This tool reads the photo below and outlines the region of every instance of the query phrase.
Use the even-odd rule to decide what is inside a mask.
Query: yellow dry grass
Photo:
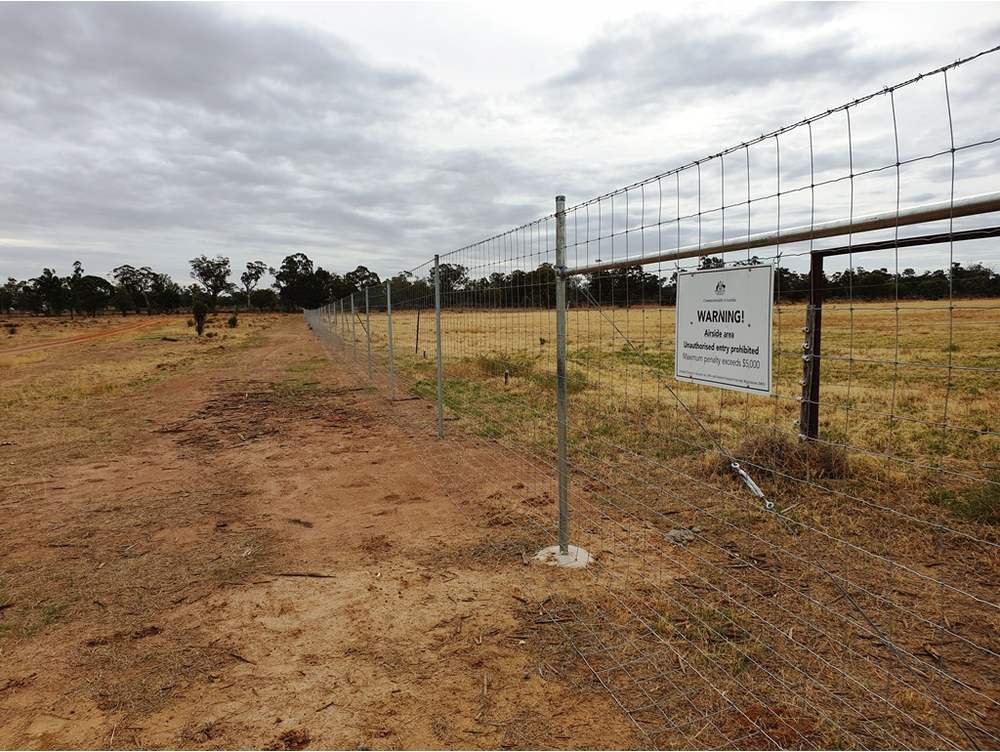
[[[219,358],[256,343],[260,332],[276,321],[276,316],[241,316],[239,326],[231,330],[225,323],[227,316],[220,314],[211,317],[204,336],[198,337],[185,316],[154,317],[151,322],[143,317],[104,317],[96,319],[41,318],[19,319],[18,334],[4,338],[5,350],[21,346],[52,343],[49,347],[0,356],[0,373],[4,382],[0,391],[0,423],[7,428],[6,440],[17,443],[19,460],[16,466],[3,469],[17,475],[43,465],[47,458],[61,452],[67,459],[76,453],[81,443],[126,446],[134,426],[120,423],[120,413],[112,409],[133,394],[205,362]],[[57,340],[98,333],[141,322],[147,325],[109,336],[56,345]],[[36,451],[25,451],[25,447],[35,447]]]
[[[890,303],[828,304],[824,310],[820,437],[880,456],[888,455],[923,464],[947,464],[967,471],[1000,456],[996,419],[1000,401],[1000,300],[962,300],[949,307],[948,301],[908,301],[897,308]],[[681,404],[692,409],[725,446],[736,446],[763,430],[795,437],[801,392],[804,305],[782,305],[775,309],[773,395],[764,398],[674,381],[674,312],[673,308],[575,309],[567,317],[571,409],[578,425],[596,412],[605,417],[610,411],[645,423],[667,414],[673,421]],[[473,389],[502,401],[514,396],[544,413],[553,396],[544,390],[545,374],[554,374],[555,319],[553,310],[468,310],[443,312],[442,325],[446,372],[452,394]],[[434,354],[434,312],[422,311],[420,341],[416,340],[416,314],[405,310],[393,313],[396,367],[425,377],[431,371]],[[372,316],[372,349],[384,369],[387,336],[384,312]],[[364,331],[360,321],[356,327],[360,357],[366,357]],[[504,370],[510,374],[507,386],[502,383]]]

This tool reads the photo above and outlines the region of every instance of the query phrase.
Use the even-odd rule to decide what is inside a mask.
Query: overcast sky
[[[155,4],[0,4],[0,276],[33,277],[46,265],[65,275],[76,258],[91,272],[106,275],[118,264],[149,265],[187,283],[190,258],[201,253],[229,255],[236,270],[255,257],[276,266],[287,252],[303,251],[327,269],[343,272],[363,263],[383,275],[552,211],[554,194],[566,193],[571,204],[708,154],[1000,42],[1000,5],[807,4],[789,5],[636,5],[621,1],[590,4]],[[1000,136],[1000,54],[955,76],[952,95],[968,135]],[[925,150],[923,128],[940,133],[946,109],[939,94],[900,103],[900,128]],[[960,164],[963,191],[998,190],[996,150]],[[940,197],[946,170],[907,175],[905,200]]]

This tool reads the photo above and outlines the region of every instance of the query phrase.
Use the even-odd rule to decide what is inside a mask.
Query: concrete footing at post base
[[[541,549],[533,558],[537,561],[552,566],[575,569],[585,567],[592,561],[592,557],[586,550],[574,545],[568,545],[566,554],[560,554],[558,544]]]

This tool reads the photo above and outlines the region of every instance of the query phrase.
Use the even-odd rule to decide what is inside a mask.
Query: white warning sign
[[[677,279],[675,366],[675,379],[757,394],[771,394],[773,266],[760,265],[680,272]]]

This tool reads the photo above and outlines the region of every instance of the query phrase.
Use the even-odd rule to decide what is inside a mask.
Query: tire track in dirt
[[[125,333],[136,330],[159,323],[163,323],[164,319],[158,317],[154,319],[118,327],[114,327],[97,332],[83,334],[57,340],[23,345],[13,348],[0,351],[0,356],[13,355],[42,350],[65,345],[84,342]]]

